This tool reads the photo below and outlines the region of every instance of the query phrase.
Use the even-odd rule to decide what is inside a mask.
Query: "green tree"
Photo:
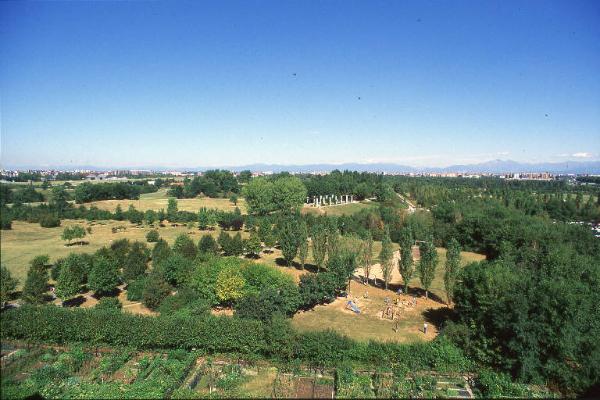
[[[50,202],[50,206],[56,210],[61,215],[71,206],[68,202],[69,196],[64,187],[65,186],[57,186],[52,188],[52,192]]]
[[[249,214],[262,215],[266,215],[275,209],[274,197],[274,183],[263,177],[259,177],[251,180],[243,189],[243,194],[246,201],[248,212]]]
[[[246,241],[245,246],[246,252],[252,256],[257,257],[258,257],[262,249],[262,245],[257,231],[255,229],[251,230],[249,239]]]
[[[137,279],[146,273],[149,252],[145,244],[137,241],[136,241],[131,245],[129,252],[123,262],[123,278],[125,282],[130,282]]]
[[[323,268],[327,251],[327,233],[322,225],[314,225],[312,231],[311,235],[312,245],[312,249],[313,259],[319,270]]]
[[[460,263],[461,259],[460,250],[461,252],[460,245],[457,240],[453,238],[447,245],[447,249],[445,267],[444,281],[448,304],[450,304],[454,297],[454,292],[458,275],[460,271]]]
[[[60,270],[58,273],[57,280],[59,279],[60,273],[63,269],[63,267],[68,268],[70,272],[70,274],[77,283],[79,285],[85,284],[87,282],[88,274],[92,264],[93,258],[90,254],[83,254],[71,253],[64,259],[60,263]]]
[[[430,239],[421,243],[420,248],[421,257],[418,266],[419,277],[420,279],[426,294],[426,298],[428,298],[428,292],[435,275],[435,271],[437,267],[438,255],[435,247],[431,238]]]
[[[178,235],[174,243],[173,248],[173,252],[180,254],[189,259],[194,259],[197,254],[197,249],[192,239],[187,234],[183,233]]]
[[[12,229],[12,216],[8,208],[3,208],[0,212],[0,229],[4,230],[8,230]]]
[[[410,229],[407,228],[402,230],[400,237],[400,250],[399,271],[402,278],[404,282],[404,292],[408,294],[408,285],[414,274],[414,269],[412,253],[412,245],[413,241]]]
[[[241,235],[238,231],[233,237],[230,242],[230,251],[229,249],[230,254],[229,255],[235,256],[239,256],[243,254],[244,250],[244,243],[242,239]]]
[[[159,263],[163,260],[169,257],[173,253],[168,243],[163,239],[159,239],[154,246],[151,255],[152,261],[154,265]]]
[[[78,273],[76,263],[74,262],[65,262],[61,267],[56,286],[55,292],[56,296],[62,299],[63,303],[79,294],[81,287],[81,278]]]
[[[340,237],[338,229],[334,226],[330,226],[327,230],[327,255],[328,259],[334,258],[338,253],[340,249]]]
[[[123,221],[125,218],[122,208],[120,204],[117,204],[117,206],[114,213],[114,219],[118,221]]]
[[[389,235],[389,231],[386,229],[384,236],[382,239],[382,246],[379,257],[380,264],[382,271],[383,277],[385,284],[385,289],[387,290],[389,282],[390,281],[393,268],[393,248],[391,240]]]
[[[271,222],[266,218],[262,218],[259,223],[259,231],[258,231],[260,239],[264,244],[267,249],[272,249],[275,245],[276,239],[272,227]]]
[[[221,231],[218,237],[217,241],[219,245],[222,252],[226,255],[230,255],[230,243],[232,239],[230,235],[224,231]]]
[[[306,224],[303,220],[300,225],[298,235],[299,233],[298,239],[299,243],[298,252],[298,257],[300,261],[301,268],[304,269],[308,256],[309,248],[308,233],[308,229]]]
[[[15,290],[18,283],[18,280],[12,277],[10,272],[3,264],[0,268],[0,307],[4,307],[5,303],[9,300],[11,293]]]
[[[175,253],[170,256],[166,259],[161,261],[156,267],[156,271],[161,274],[166,281],[171,285],[176,286],[181,286],[188,282],[193,266],[192,262],[181,254]]]
[[[293,220],[288,220],[284,222],[279,230],[279,243],[281,247],[282,254],[285,261],[288,266],[290,265],[297,254],[299,245],[299,233],[297,227],[297,222]]]
[[[177,200],[174,198],[169,198],[168,201],[167,211],[166,216],[169,221],[169,222],[173,222],[177,220],[178,210]]]
[[[156,310],[160,305],[164,299],[170,295],[172,290],[171,286],[158,274],[151,274],[146,280],[142,296],[142,301],[145,306],[152,310]]]
[[[241,171],[238,176],[238,181],[241,183],[246,183],[250,182],[251,178],[252,178],[252,174],[250,170],[243,170],[245,171]]]
[[[156,213],[154,210],[146,210],[144,214],[144,218],[145,222],[149,225],[153,225],[157,218]]]
[[[219,300],[223,303],[232,303],[242,298],[244,294],[245,281],[239,270],[231,267],[226,267],[219,273],[216,284],[216,294]]]
[[[298,211],[301,208],[305,201],[307,196],[307,189],[301,180],[297,177],[288,176],[290,177],[283,177],[275,180],[273,187],[273,203],[276,210],[284,212]]]
[[[61,236],[61,239],[67,241],[69,245],[73,239],[82,239],[86,236],[86,232],[84,228],[82,226],[78,225],[74,225],[69,227],[65,227]]]
[[[238,196],[236,194],[232,194],[229,199],[231,203],[232,203],[236,206],[237,206],[238,200]]]
[[[135,205],[131,204],[128,209],[127,214],[127,219],[133,224],[141,224],[144,218],[144,214],[140,211],[136,210]]]
[[[201,237],[201,238],[198,245],[199,252],[205,254],[218,254],[219,248],[219,247],[215,239],[210,234],[206,234]]]
[[[93,264],[88,280],[88,284],[89,288],[99,295],[103,295],[114,291],[119,284],[118,266],[113,260],[103,257],[95,257]]]
[[[208,211],[206,207],[202,207],[199,211],[197,221],[198,219],[198,225],[200,230],[207,230],[210,226],[210,214],[209,209]]]
[[[147,235],[146,233],[146,238],[147,242],[151,243],[156,242],[160,239],[159,232],[155,229],[148,231]]]
[[[23,299],[28,303],[40,304],[44,301],[44,297],[48,287],[48,280],[49,278],[46,266],[49,260],[48,256],[44,255],[40,256],[37,256],[31,261],[24,286],[23,293]]]
[[[361,242],[359,250],[358,259],[359,266],[362,266],[365,276],[368,282],[370,275],[371,268],[373,263],[373,239],[370,232],[368,230],[366,239]]]

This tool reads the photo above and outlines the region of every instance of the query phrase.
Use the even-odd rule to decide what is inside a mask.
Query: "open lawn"
[[[139,211],[153,210],[157,211],[163,208],[166,212],[169,198],[166,189],[161,189],[154,193],[142,194],[139,200],[107,200],[85,203],[86,207],[95,206],[100,209],[112,211],[113,213],[119,203],[124,212],[132,203]],[[236,207],[229,199],[221,198],[217,198],[201,197],[203,198],[183,199],[177,199],[178,209],[182,211],[186,211],[197,212],[201,207],[212,208],[227,211],[233,211]],[[244,199],[239,199],[237,205],[240,209],[242,213],[247,213]]]
[[[372,267],[371,278],[377,275],[378,287],[372,285],[373,279],[368,286],[361,283],[363,274],[362,269],[358,269],[355,274],[356,280],[351,281],[349,298],[339,298],[330,304],[318,306],[312,310],[295,314],[292,323],[297,329],[306,331],[313,330],[321,330],[329,328],[357,340],[363,341],[374,340],[400,342],[428,341],[433,339],[437,334],[439,321],[446,312],[444,283],[443,285],[444,266],[446,250],[438,247],[439,261],[435,278],[430,289],[430,299],[425,299],[421,284],[418,278],[411,280],[409,287],[409,295],[403,294],[399,295],[394,292],[403,283],[397,268],[393,272],[390,286],[388,290],[383,289],[381,269],[377,263]],[[382,318],[382,312],[386,306],[384,300],[387,296],[392,302],[398,299],[399,303],[399,314],[397,330],[395,333],[396,323],[391,320]],[[462,252],[462,265],[485,259],[483,255],[467,252]],[[357,314],[345,308],[349,299],[355,301],[362,313]],[[424,322],[428,322],[429,328],[426,336],[422,331]],[[411,304],[413,294],[417,296],[417,304],[415,308]],[[377,247],[374,255],[378,254],[380,247],[380,243],[376,242]]]
[[[60,227],[52,228],[43,228],[36,224],[19,221],[14,221],[11,230],[3,230],[1,234],[1,261],[23,285],[29,267],[29,263],[35,256],[43,254],[49,255],[51,262],[72,252],[93,252],[104,246],[110,245],[111,241],[124,238],[146,242],[145,234],[153,228],[148,226],[138,227],[126,221],[103,221],[94,223],[78,220],[63,220]],[[65,227],[76,224],[86,227],[91,226],[92,232],[83,239],[89,244],[81,245],[65,246],[65,242],[60,237]],[[160,236],[172,244],[178,234],[188,233],[196,243],[203,234],[210,231],[201,231],[196,228],[188,229],[185,225],[160,227],[156,224]],[[116,233],[112,233],[112,227],[123,226],[127,229]],[[215,230],[209,232],[216,237],[220,231]]]

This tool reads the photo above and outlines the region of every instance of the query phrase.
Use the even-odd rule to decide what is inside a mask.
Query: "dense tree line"
[[[139,199],[140,194],[155,192],[159,189],[157,186],[148,184],[148,181],[136,181],[132,182],[102,183],[93,183],[85,182],[75,187],[74,194],[74,198],[76,203],[80,204],[94,201],[105,200]]]
[[[447,334],[479,362],[490,365],[510,373],[520,381],[553,385],[572,392],[578,392],[600,382],[600,329],[600,254],[584,255],[567,245],[556,245],[551,248],[519,250],[507,247],[496,260],[471,264],[462,271],[455,295],[458,323],[447,328]]]
[[[45,201],[45,197],[41,192],[36,190],[32,185],[20,186],[12,190],[9,185],[0,184],[0,206],[13,203],[21,203],[40,202]]]
[[[230,171],[222,170],[210,170],[203,173],[202,176],[197,176],[191,179],[187,178],[183,181],[183,186],[177,185],[173,186],[169,191],[169,195],[178,198],[194,198],[201,194],[211,198],[222,197],[228,197],[231,193],[240,193],[240,187],[237,179]]]

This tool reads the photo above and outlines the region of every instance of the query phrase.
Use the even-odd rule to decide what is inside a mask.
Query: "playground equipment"
[[[358,314],[361,312],[357,305],[351,300],[347,302],[346,308],[349,309]]]

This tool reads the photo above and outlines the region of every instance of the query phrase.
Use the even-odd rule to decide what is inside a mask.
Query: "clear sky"
[[[243,1],[145,2],[0,2],[1,165],[194,166],[239,165],[254,163],[302,164],[320,162],[394,162],[419,166],[437,166],[501,158],[528,162],[600,159],[600,1],[380,1]]]

